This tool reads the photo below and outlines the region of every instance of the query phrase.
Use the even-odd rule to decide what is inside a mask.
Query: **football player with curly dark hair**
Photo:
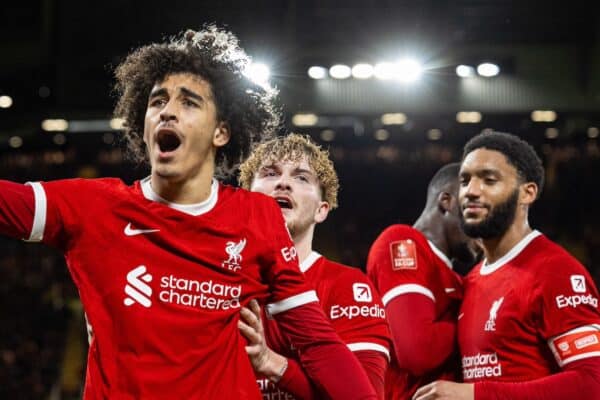
[[[63,251],[93,332],[89,350],[84,399],[261,399],[245,348],[247,343],[236,328],[241,308],[258,298],[288,333],[303,356],[301,362],[313,380],[333,398],[374,399],[374,392],[359,364],[336,335],[319,306],[315,292],[306,285],[298,266],[297,256],[278,205],[272,198],[221,184],[214,175],[230,173],[255,142],[271,135],[279,124],[279,114],[273,103],[275,92],[252,83],[243,73],[249,61],[233,34],[210,24],[199,32],[189,31],[167,42],[145,46],[133,51],[116,70],[118,101],[115,114],[125,120],[125,134],[134,159],[150,161],[150,175],[130,186],[117,179],[73,179],[21,184],[0,180],[0,234],[51,245]]]

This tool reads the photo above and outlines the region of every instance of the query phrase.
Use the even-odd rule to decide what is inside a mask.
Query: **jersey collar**
[[[218,198],[218,181],[215,179],[212,180],[210,195],[205,201],[193,204],[177,204],[164,199],[154,192],[151,186],[150,175],[140,182],[141,189],[143,194],[146,199],[164,204],[171,208],[190,215],[197,216],[204,214],[213,209],[217,202]]]
[[[315,251],[312,251],[305,260],[300,263],[299,267],[301,271],[301,272],[305,273],[309,268],[313,266],[316,261],[321,257],[321,255]]]
[[[540,231],[534,230],[528,234],[509,251],[503,256],[493,263],[491,264],[487,264],[487,260],[484,260],[480,269],[480,275],[487,275],[492,273],[516,257],[532,240],[541,235]]]

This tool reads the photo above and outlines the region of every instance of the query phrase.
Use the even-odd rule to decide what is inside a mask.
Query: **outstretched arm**
[[[14,238],[23,239],[29,239],[31,233],[35,208],[35,202],[33,189],[30,185],[25,185],[3,180],[0,180],[0,233]]]
[[[531,399],[542,400],[560,400],[583,399],[596,400],[600,399],[600,356],[587,359],[575,361],[565,366],[561,372],[531,381],[514,383],[510,382],[480,382],[473,384],[436,381],[419,389],[413,396],[413,400],[527,400]]]

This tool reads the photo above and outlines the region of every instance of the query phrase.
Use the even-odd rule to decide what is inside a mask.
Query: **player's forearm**
[[[376,399],[377,397],[363,369],[355,357],[337,335],[317,302],[312,302],[275,315],[278,321],[299,352],[303,368],[318,388],[331,398],[338,399]]]
[[[420,294],[406,294],[393,299],[386,307],[387,317],[394,345],[395,354],[399,364],[415,376],[422,376],[442,365],[451,355],[455,350],[456,323],[448,321],[435,321],[435,305],[432,300]]]
[[[293,359],[288,359],[288,366],[281,378],[277,384],[279,388],[293,395],[296,400],[311,400],[320,398],[316,390],[298,362]]]
[[[531,381],[515,383],[495,382],[480,382],[475,384],[475,400],[528,400],[532,399],[541,400],[568,400],[577,399],[596,400],[600,399],[600,357],[573,362],[561,372],[542,378]]]
[[[382,353],[377,351],[367,350],[362,351],[356,351],[354,353],[365,371],[371,384],[375,390],[379,399],[383,399],[385,393],[384,389],[385,385],[384,384],[385,374],[388,364],[388,358]]]
[[[29,186],[8,181],[0,180],[0,234],[20,239],[22,238],[27,239],[31,233],[35,204],[33,193],[33,189]]]

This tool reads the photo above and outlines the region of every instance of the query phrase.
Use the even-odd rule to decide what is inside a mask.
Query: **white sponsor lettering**
[[[502,365],[498,359],[497,353],[478,353],[477,355],[471,356],[462,356],[463,380],[470,380],[479,378],[502,377]]]
[[[263,379],[257,379],[257,383],[262,394],[262,400],[294,400],[295,398],[290,394],[280,390],[276,385],[264,377]]]
[[[297,258],[297,252],[295,248],[296,247],[290,246],[292,247],[285,247],[281,249],[281,253],[283,257],[286,262],[289,262]]]
[[[598,343],[598,339],[596,334],[595,333],[576,340],[574,343],[576,348],[578,349],[582,349],[589,346],[594,345]]]
[[[190,280],[169,275],[161,277],[160,286],[163,290],[159,293],[159,299],[165,303],[181,305],[213,310],[224,310],[240,308],[240,303],[239,301],[242,291],[241,285],[232,285],[217,283],[210,280],[206,281]]]
[[[350,320],[359,316],[364,317],[370,317],[385,318],[385,313],[384,309],[377,304],[371,306],[366,306],[348,305],[350,306],[333,305],[330,309],[330,319],[333,320],[340,318],[346,318]]]
[[[596,308],[598,307],[598,299],[594,297],[590,294],[586,295],[574,295],[570,296],[560,295],[555,298],[556,299],[557,307],[560,309],[567,307],[571,307],[575,308],[580,305],[590,305]]]

